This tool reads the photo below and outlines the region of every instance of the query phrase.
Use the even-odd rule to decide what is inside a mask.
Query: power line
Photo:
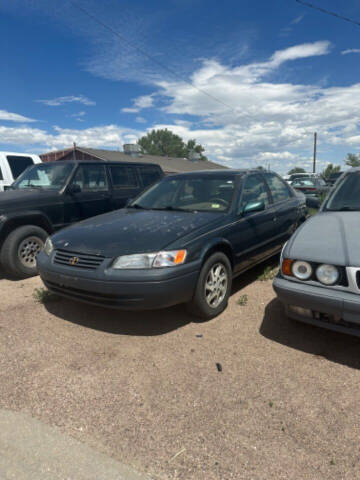
[[[303,5],[321,12],[335,17],[343,20],[356,25],[360,27],[360,22],[344,16],[332,11],[326,9],[312,4],[306,1],[302,0],[294,0],[298,3]]]
[[[72,6],[80,11],[88,17],[119,38],[126,44],[131,47],[138,52],[163,69],[167,71],[173,76],[179,79],[193,88],[215,101],[229,109],[234,113],[238,113],[235,109],[221,100],[211,94],[200,88],[196,86],[190,81],[185,77],[179,74],[166,65],[159,61],[151,55],[146,51],[134,43],[135,42],[130,41],[113,28],[101,20],[84,8],[77,4],[71,0],[67,0]]]

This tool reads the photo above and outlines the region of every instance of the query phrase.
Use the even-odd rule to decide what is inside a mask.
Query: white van
[[[28,167],[41,162],[41,158],[37,155],[31,154],[27,154],[11,152],[4,152],[0,151],[0,191],[3,191],[5,186],[10,186],[19,175]]]

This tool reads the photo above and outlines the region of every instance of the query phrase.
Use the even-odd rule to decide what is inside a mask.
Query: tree
[[[290,175],[298,173],[306,173],[306,172],[303,168],[299,167],[295,167],[291,169],[288,173],[288,175]]]
[[[345,158],[345,163],[347,166],[354,167],[359,167],[360,165],[360,154],[358,154],[348,153],[346,159]]]
[[[331,174],[339,172],[341,170],[341,166],[339,165],[335,166],[331,163],[329,163],[323,171],[321,175],[325,178],[329,178],[331,175]]]
[[[158,130],[153,130],[142,137],[138,140],[138,144],[140,145],[142,152],[152,155],[175,157],[183,157],[190,158],[193,153],[199,154],[199,160],[208,160],[203,154],[205,150],[203,146],[199,144],[197,144],[195,139],[191,139],[186,144],[181,137],[166,129],[160,129]]]

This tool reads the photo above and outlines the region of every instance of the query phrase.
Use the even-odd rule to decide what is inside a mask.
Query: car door
[[[109,165],[108,167],[110,174],[112,185],[112,209],[120,209],[126,207],[127,201],[137,196],[137,195],[142,189],[137,173],[137,169],[135,165]]]
[[[95,164],[83,164],[78,166],[74,174],[69,186],[65,201],[65,222],[68,224],[98,215],[107,212],[111,210],[111,197],[109,187],[109,183],[105,165]],[[79,190],[75,193],[71,193],[72,186],[76,186]]]
[[[276,234],[275,215],[275,210],[271,203],[271,198],[266,184],[261,174],[251,174],[243,179],[238,200],[236,207],[236,220],[232,226],[228,236],[228,238],[233,247],[235,255],[235,272],[241,271],[269,256],[273,248],[272,242],[273,238]],[[263,210],[250,212],[246,213],[246,207],[257,202],[263,202]]]
[[[299,201],[285,182],[276,174],[272,172],[263,172],[264,176],[270,191],[275,211],[276,221],[274,222],[276,225],[276,245],[278,250],[287,240],[296,229],[299,218]]]

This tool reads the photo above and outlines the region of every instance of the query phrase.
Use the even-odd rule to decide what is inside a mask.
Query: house
[[[181,158],[158,156],[144,154],[140,153],[138,145],[132,144],[125,144],[123,152],[103,149],[96,149],[78,146],[74,144],[74,146],[63,150],[49,152],[39,155],[43,162],[71,160],[75,159],[78,160],[97,161],[101,160],[106,161],[117,161],[151,163],[159,164],[166,174],[171,174],[189,172],[204,170],[224,169],[228,167],[213,162],[194,159]]]

